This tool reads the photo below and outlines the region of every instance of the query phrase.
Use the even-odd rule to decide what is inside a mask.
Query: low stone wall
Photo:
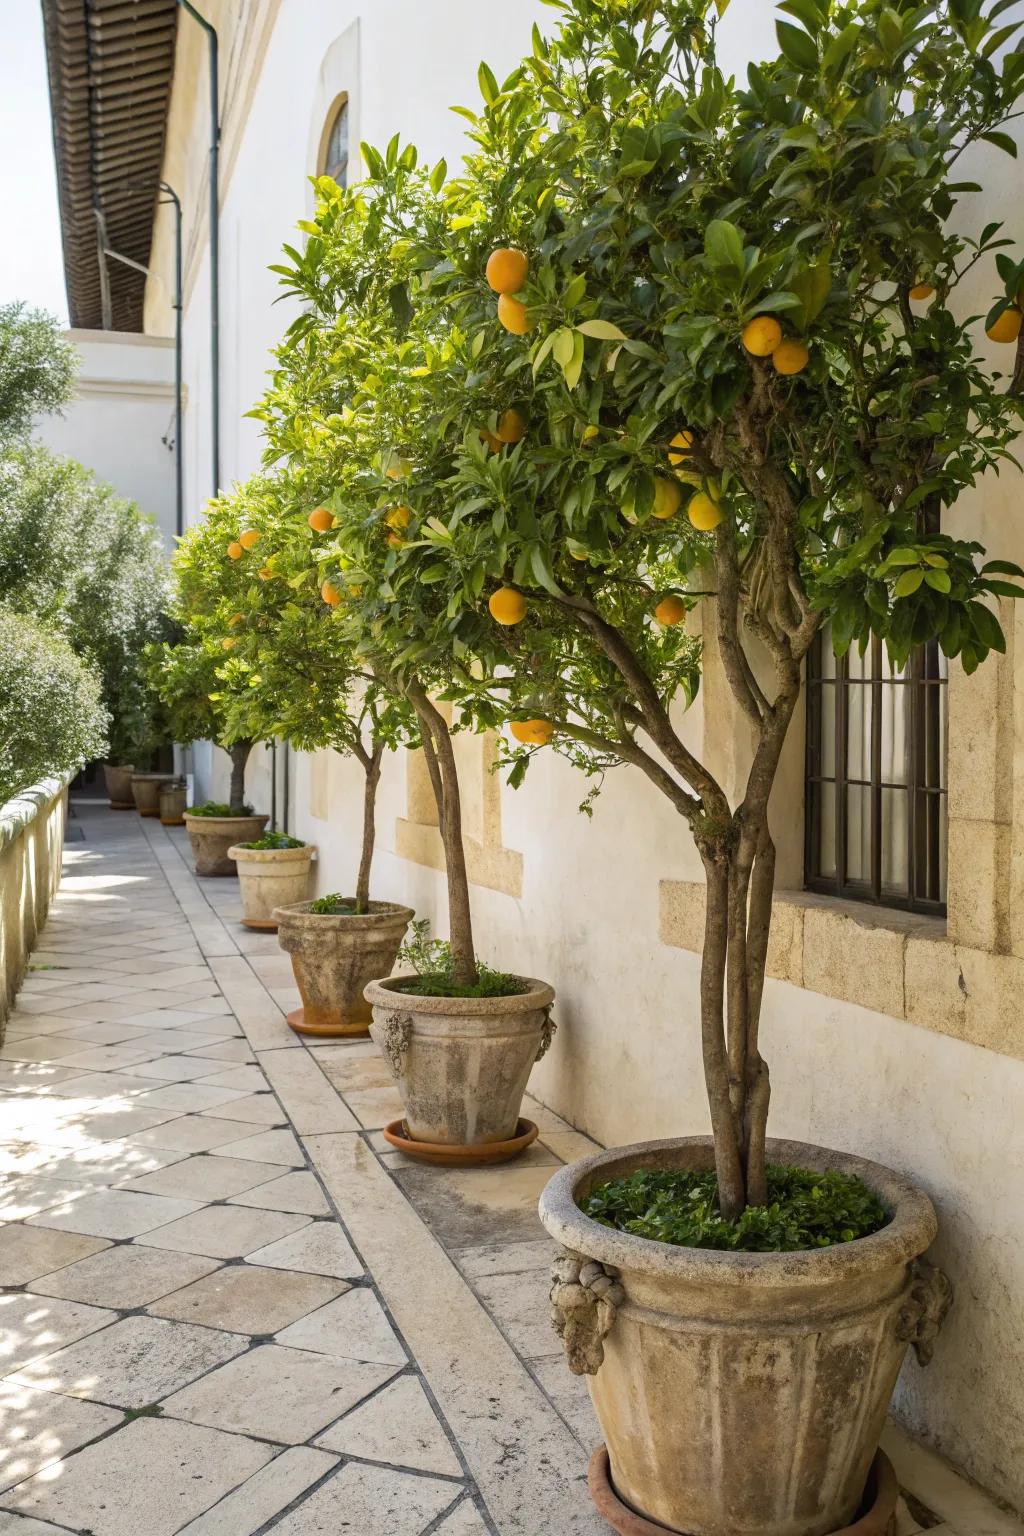
[[[18,797],[0,806],[0,1040],[2,1044],[7,1016],[27,968],[28,960],[60,879],[67,808],[67,779],[48,779],[22,792]]]

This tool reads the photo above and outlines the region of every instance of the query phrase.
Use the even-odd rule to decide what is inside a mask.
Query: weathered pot
[[[132,773],[131,780],[131,790],[138,813],[145,817],[155,817],[159,815],[159,804],[161,789],[173,776],[166,773]]]
[[[937,1232],[936,1216],[928,1196],[882,1165],[808,1144],[770,1140],[770,1161],[855,1175],[875,1191],[893,1218],[880,1232],[839,1246],[791,1253],[747,1253],[681,1248],[614,1231],[584,1215],[578,1204],[596,1184],[644,1169],[713,1168],[710,1137],[641,1143],[599,1154],[559,1170],[540,1197],[540,1220],[564,1250],[553,1271],[552,1315],[573,1371],[586,1375],[610,1455],[612,1484],[623,1504],[668,1530],[706,1536],[823,1536],[849,1525],[860,1504],[900,1367],[911,1341],[924,1362],[952,1295],[947,1279],[920,1259]]]
[[[288,1016],[288,1022],[298,1033],[322,1036],[366,1036],[371,1016],[370,1004],[363,997],[369,980],[390,973],[410,920],[415,916],[412,909],[386,902],[370,902],[367,914],[348,916],[310,913],[308,901],[275,909],[279,944],[290,956],[303,1007]]]
[[[303,902],[308,897],[313,861],[317,851],[314,845],[276,849],[251,849],[236,845],[228,849],[227,856],[236,862],[243,908],[242,924],[250,928],[267,931],[278,931],[278,920],[273,914],[276,907]]]
[[[196,874],[205,877],[234,876],[237,872],[235,863],[228,855],[228,849],[238,842],[255,840],[261,836],[269,817],[257,814],[237,817],[195,816],[186,811],[184,817],[194,857]]]
[[[365,995],[374,1012],[370,1034],[388,1059],[405,1106],[407,1131],[413,1141],[462,1146],[508,1141],[515,1137],[523,1098],[532,1066],[545,1052],[554,1030],[548,1012],[556,994],[547,983],[524,977],[528,990],[515,996],[474,998],[420,996],[400,990],[416,977],[404,976],[369,983]]]
[[[179,826],[184,824],[184,814],[187,803],[187,787],[183,781],[172,780],[165,783],[159,792],[159,813],[161,824],[168,826]]]
[[[135,809],[135,802],[132,792],[131,782],[134,771],[133,765],[115,765],[107,763],[103,765],[106,790],[110,801],[111,809]]]

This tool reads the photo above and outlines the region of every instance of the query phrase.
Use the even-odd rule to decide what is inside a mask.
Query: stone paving
[[[282,1015],[299,1001],[276,939],[240,928],[235,882],[195,880],[183,835],[86,801],[75,808],[83,840],[68,843],[64,878],[0,1055],[0,1536],[252,1536],[267,1530],[291,1536],[607,1536],[586,1495],[586,1456],[600,1438],[583,1382],[568,1375],[545,1313],[550,1246],[535,1217],[536,1198],[554,1167],[595,1147],[547,1108],[527,1102],[542,1137],[515,1166],[453,1172],[413,1165],[386,1145],[379,1129],[401,1111],[388,1071],[370,1042],[306,1044],[289,1031]],[[898,1536],[1022,1536],[1019,1524],[891,1427],[887,1439],[906,1490]]]

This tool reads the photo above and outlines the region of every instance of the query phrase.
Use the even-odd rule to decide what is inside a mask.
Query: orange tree
[[[638,766],[688,822],[707,873],[700,1023],[721,1206],[727,1217],[764,1198],[769,1075],[759,1048],[759,1023],[775,870],[767,807],[811,643],[826,621],[837,653],[880,635],[897,663],[932,638],[969,673],[1005,642],[990,598],[1018,596],[1021,571],[937,530],[939,512],[1006,456],[1021,415],[1023,270],[995,225],[976,230],[956,162],[978,138],[1012,149],[1004,124],[1019,110],[1024,55],[1006,53],[1005,4],[790,0],[778,25],[779,53],[736,86],[715,65],[716,10],[705,0],[571,0],[554,42],[535,34],[533,53],[502,85],[481,66],[482,114],[467,113],[474,147],[458,179],[418,175],[412,150],[366,151],[369,186],[352,195],[324,186],[309,245],[283,277],[310,305],[283,349],[270,435],[296,406],[289,453],[338,468],[342,522],[334,553],[362,588],[347,621],[393,663],[439,679],[482,726],[510,716],[525,747],[550,741],[592,774],[620,761]],[[711,596],[719,652],[737,712],[753,735],[748,773],[734,799],[681,736],[671,705],[697,688],[700,652],[679,623],[698,593]],[[386,515],[385,443],[411,470],[401,490],[411,521],[386,551],[369,535]],[[965,313],[958,288],[977,262],[993,263],[993,305],[986,318]],[[391,422],[370,458],[347,435],[368,394]],[[981,329],[1017,346],[1004,375],[978,357]],[[342,334],[351,354],[332,377],[331,356]],[[376,334],[359,306],[378,294]]]
[[[365,775],[361,854],[356,886],[356,911],[366,911],[375,836],[376,795],[384,750],[408,743],[415,735],[412,712],[402,699],[384,691],[355,655],[338,614],[340,589],[317,578],[317,550],[335,520],[329,510],[307,500],[308,483],[279,474],[257,476],[209,504],[205,519],[189,533],[175,562],[178,598],[214,655],[220,653],[221,702],[228,731],[245,740],[280,738],[304,752],[328,748],[357,759]]]

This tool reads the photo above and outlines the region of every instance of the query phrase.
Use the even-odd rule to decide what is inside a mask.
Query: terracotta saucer
[[[539,1135],[537,1124],[521,1117],[516,1124],[517,1136],[504,1142],[461,1145],[431,1143],[413,1140],[408,1136],[404,1120],[396,1119],[384,1128],[383,1134],[388,1143],[406,1155],[420,1161],[440,1166],[464,1167],[493,1164],[509,1161],[522,1153]]]
[[[278,924],[276,920],[270,919],[257,919],[241,918],[242,925],[249,929],[256,931],[278,932]]]
[[[185,826],[184,818],[170,819],[166,819],[161,816],[160,818],[162,826]]]
[[[603,1444],[592,1452],[588,1469],[588,1483],[592,1499],[599,1513],[620,1536],[681,1536],[674,1529],[646,1519],[620,1500],[611,1483],[609,1453]],[[832,1536],[889,1536],[895,1529],[895,1510],[899,1489],[894,1469],[885,1454],[879,1449],[871,1466],[859,1517],[851,1524],[836,1531]]]
[[[320,1024],[306,1023],[304,1009],[300,1007],[287,1014],[287,1022],[295,1033],[323,1038],[352,1039],[362,1039],[369,1038],[369,1024],[358,1022],[350,1025]]]
[[[110,801],[109,806],[111,810],[136,810],[135,802],[120,802]]]

